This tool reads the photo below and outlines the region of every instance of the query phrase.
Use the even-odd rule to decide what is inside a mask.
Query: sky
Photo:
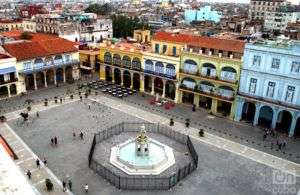
[[[231,3],[229,2],[238,3],[248,3],[251,1],[249,0],[201,0],[199,1],[214,2],[218,2]],[[300,0],[286,0],[288,1],[292,3],[292,4],[296,4],[298,5],[300,1]]]

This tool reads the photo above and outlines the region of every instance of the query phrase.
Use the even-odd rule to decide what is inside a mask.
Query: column
[[[37,84],[36,77],[36,73],[33,74],[34,80],[34,89],[37,90]]]
[[[258,123],[259,116],[261,105],[261,104],[257,102],[256,104],[255,102],[256,110],[255,108],[255,113],[253,122],[253,126],[256,126]]]
[[[121,86],[125,85],[124,84],[124,78],[123,80],[124,71],[125,70],[121,69]]]
[[[297,122],[297,114],[299,113],[294,113],[291,125],[289,131],[289,137],[292,137],[294,135]]]
[[[141,74],[140,77],[140,92],[144,92],[144,75]]]
[[[163,79],[163,89],[162,98],[165,98],[166,85],[166,81],[167,80]]]
[[[131,83],[130,88],[133,89],[133,74],[134,73],[130,72],[131,79]]]
[[[66,83],[66,70],[67,69],[63,68],[63,82]]]
[[[182,99],[182,93],[179,89],[180,83],[178,83],[180,82],[176,83],[176,87],[175,98],[174,102],[177,103],[181,103]]]
[[[151,83],[152,87],[151,90],[151,95],[155,95],[155,93],[154,86],[155,88],[154,83],[154,79],[151,75]]]
[[[57,83],[56,72],[56,69],[53,70],[54,74],[54,84],[56,87]]]
[[[234,100],[231,104],[231,108],[229,117],[232,121],[234,119],[236,107]]]
[[[273,109],[273,113],[274,111],[273,115],[271,127],[273,129],[277,128],[276,127],[277,120],[279,112],[278,113],[278,108],[274,108],[276,109]]]
[[[116,68],[112,67],[111,66],[112,70],[111,68],[112,72],[112,82],[115,83],[115,79],[114,70]]]
[[[217,114],[217,112],[218,100],[214,99],[212,99],[211,111],[213,114]]]
[[[198,94],[194,94],[194,99],[193,104],[196,105],[197,109],[199,106],[199,102],[200,96]]]
[[[235,105],[236,107],[234,116],[234,120],[236,121],[240,121],[241,119],[242,111],[244,103],[244,99],[243,99],[239,97],[237,97],[236,105]]]
[[[95,71],[95,60],[96,56],[91,56],[90,60],[91,68],[92,68],[91,72],[94,73]]]
[[[44,73],[44,80],[45,88],[47,88],[47,82],[46,71],[42,72]]]
[[[100,80],[105,80],[106,75],[105,74],[105,66],[102,64],[100,64],[100,68],[99,73]]]
[[[9,85],[5,86],[7,87],[8,95],[8,97],[11,97],[10,86]]]

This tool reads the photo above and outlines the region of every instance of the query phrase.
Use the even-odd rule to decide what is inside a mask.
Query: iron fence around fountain
[[[194,147],[192,142],[188,136],[184,134],[173,130],[169,127],[156,123],[124,123],[124,122],[113,126],[105,130],[95,133],[94,137],[88,158],[89,163],[89,167],[93,170],[99,175],[114,185],[119,189],[130,190],[166,190],[170,189],[192,172],[197,169],[198,163],[198,155]],[[148,132],[159,133],[177,141],[182,144],[186,145],[193,160],[189,163],[184,166],[180,167],[175,173],[170,176],[166,177],[148,176],[122,176],[114,172],[100,163],[93,159],[93,155],[96,145],[102,141],[111,137],[115,135],[118,135],[123,132],[136,132],[140,131],[141,125],[145,125]]]

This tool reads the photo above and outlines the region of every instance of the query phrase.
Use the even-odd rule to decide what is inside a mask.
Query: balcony
[[[0,85],[11,83],[16,82],[19,80],[16,78],[11,78],[13,79],[9,79],[8,81],[1,81],[0,79]]]
[[[62,67],[71,66],[78,64],[79,64],[79,60],[71,60],[67,62],[65,61],[55,61],[52,63],[47,64],[43,63],[38,63],[33,65],[33,67],[29,68],[25,68],[19,72],[26,74],[29,74],[53,68],[58,68]]]
[[[164,77],[169,79],[176,80],[176,75],[172,75],[163,73],[156,72],[151,70],[148,70],[144,69],[144,73],[149,74],[156,76]]]

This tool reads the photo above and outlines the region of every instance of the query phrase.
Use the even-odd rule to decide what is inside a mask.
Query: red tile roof
[[[17,58],[17,60],[33,59],[34,58],[65,53],[74,52],[78,51],[79,50],[75,47],[76,43],[67,40],[53,35],[51,35],[40,33],[32,33],[32,39],[14,43],[8,43],[3,45],[3,47],[8,53]],[[12,36],[16,36],[17,34],[16,32],[10,33]],[[21,39],[17,35],[17,39]]]
[[[244,41],[236,40],[230,40],[215,38],[210,37],[198,36],[183,34],[175,34],[161,31],[161,32],[156,33],[153,38],[153,40],[169,42],[173,42],[198,47],[208,48],[234,52],[241,53],[243,53],[244,49],[245,43]]]

